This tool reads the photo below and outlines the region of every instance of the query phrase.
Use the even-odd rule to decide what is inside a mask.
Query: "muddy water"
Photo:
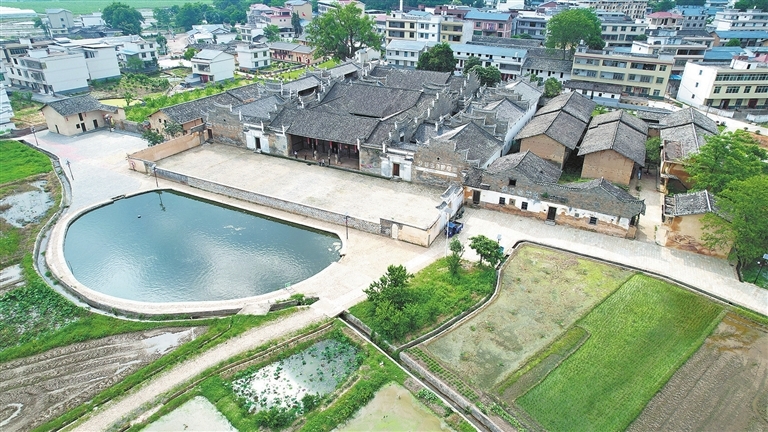
[[[170,431],[209,431],[234,432],[238,431],[231,424],[216,408],[208,399],[199,396],[192,399],[142,430],[145,431],[157,432]]]
[[[149,302],[172,302],[229,300],[268,293],[311,277],[339,259],[340,240],[337,236],[212,203],[174,192],[163,191],[146,193],[117,201],[84,214],[76,219],[67,230],[64,247],[67,263],[77,280],[91,289],[119,298]]]
[[[47,184],[46,180],[41,180],[30,183],[30,185],[37,189],[8,196],[0,200],[0,208],[4,208],[5,210],[0,211],[0,217],[14,227],[21,228],[31,223],[38,223],[54,203],[51,197],[44,189]]]
[[[342,427],[335,430],[340,432],[367,431],[434,431],[451,429],[413,396],[408,390],[397,384],[389,384],[381,389],[369,403],[362,408]]]

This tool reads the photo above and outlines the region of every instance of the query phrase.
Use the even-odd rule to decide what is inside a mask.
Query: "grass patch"
[[[442,258],[418,272],[410,282],[407,289],[412,300],[400,313],[399,321],[407,322],[411,331],[405,332],[398,329],[390,330],[377,316],[377,312],[373,303],[367,300],[350,308],[350,312],[374,330],[396,342],[401,342],[415,338],[435,328],[441,323],[469,308],[485,296],[493,292],[496,276],[495,269],[486,267],[474,267],[470,269],[461,268],[457,276],[453,276],[449,271],[446,259]]]
[[[321,69],[327,69],[332,68],[339,65],[340,63],[341,62],[334,59],[330,59],[316,65],[316,67],[320,68]]]
[[[162,108],[222,93],[227,90],[252,83],[243,79],[237,79],[209,85],[204,88],[178,93],[171,96],[161,95],[155,97],[145,96],[143,105],[132,105],[125,108],[127,120],[141,122],[147,119],[153,113]]]
[[[720,320],[724,308],[707,299],[667,283],[642,275],[636,275],[579,322],[591,335],[587,341],[539,384],[517,400],[518,404],[549,430],[588,431],[625,429],[678,368],[696,351]]]
[[[100,327],[104,334],[95,337],[99,337],[156,327],[181,327],[208,326],[206,333],[195,339],[182,345],[157,360],[135,372],[119,383],[105,390],[86,403],[79,406],[51,421],[33,430],[37,432],[59,429],[68,424],[75,421],[106,402],[129,391],[158,373],[189,359],[248,330],[292,313],[296,309],[288,309],[263,316],[237,315],[225,318],[194,321],[178,321],[170,323],[150,322],[139,323],[119,320],[106,317],[100,317],[112,321],[102,321],[98,318],[94,317],[95,324],[102,323]],[[93,339],[98,330],[94,329],[87,330],[87,327],[83,326],[86,339]],[[104,324],[110,324],[122,331],[113,331]],[[133,326],[137,327],[132,330],[127,330]],[[147,327],[139,328],[142,324]]]
[[[281,73],[272,78],[275,79],[281,79],[284,81],[292,81],[297,79],[303,76],[306,70],[304,67],[299,69]]]
[[[11,140],[0,140],[0,176],[0,184],[23,179],[33,175],[45,173],[53,171],[50,159],[44,154],[29,147],[17,141]]]
[[[414,347],[406,351],[410,354],[422,362],[427,368],[431,372],[440,378],[441,381],[450,385],[455,390],[470,401],[476,404],[480,403],[480,396],[462,380],[459,376],[443,367],[442,365],[418,347]]]

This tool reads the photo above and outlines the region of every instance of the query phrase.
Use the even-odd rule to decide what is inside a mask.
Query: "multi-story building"
[[[313,19],[312,8],[311,2],[304,0],[288,0],[284,3],[284,7],[289,9],[292,13],[296,13],[300,19],[310,21]]]
[[[10,101],[5,88],[5,84],[2,83],[3,79],[0,79],[0,131],[4,131],[10,129],[15,129],[15,126],[11,120],[13,118],[14,114]]]
[[[768,53],[757,56],[737,55],[729,63],[709,64],[688,63],[683,73],[682,83],[676,99],[692,106],[703,109],[710,107],[725,109],[752,108],[768,108]]]
[[[666,91],[674,61],[672,54],[661,53],[657,55],[626,53],[621,53],[610,50],[589,50],[582,46],[577,49],[573,61],[572,79],[592,82],[621,85],[627,95],[634,96],[662,98]]]
[[[758,30],[732,30],[728,31],[724,30],[716,30],[711,33],[714,39],[713,46],[726,46],[731,40],[735,39],[739,41],[741,47],[758,47],[768,45],[768,30],[756,31]]]
[[[318,63],[324,60],[322,58],[315,58],[314,56],[315,48],[307,45],[283,42],[268,43],[272,59],[309,65]]]
[[[56,35],[67,34],[71,28],[75,26],[73,15],[69,10],[57,8],[59,9],[46,9],[46,13],[49,24],[49,30],[52,36]]]
[[[442,15],[435,15],[422,11],[405,12],[392,12],[387,16],[385,41],[387,45],[394,40],[401,40],[427,42],[440,42],[440,26],[443,20]]]
[[[514,19],[514,35],[522,35],[526,34],[530,36],[534,39],[544,40],[546,37],[546,25],[551,16],[533,11],[520,11]]]
[[[456,18],[462,21],[467,13],[473,10],[471,7],[463,5],[457,5],[449,4],[447,5],[439,5],[434,8],[434,13],[438,15],[447,16],[451,16]]]
[[[521,76],[522,66],[527,54],[527,49],[514,47],[505,47],[470,44],[456,44],[451,46],[454,52],[455,57],[458,61],[457,66],[457,70],[462,70],[464,66],[464,62],[471,56],[479,58],[482,62],[482,66],[486,67],[491,66],[498,68],[502,75],[502,80],[516,79]]]
[[[193,78],[199,78],[200,82],[204,83],[213,82],[218,82],[234,78],[235,63],[234,56],[222,51],[208,49],[204,49],[196,54],[192,59],[192,71]]]
[[[144,70],[149,70],[156,69],[157,65],[157,44],[153,41],[148,41],[137,35],[132,35],[112,39],[117,49],[118,60],[122,68],[129,68],[130,64],[135,63],[135,61],[128,61],[133,58],[143,61],[144,66]]]
[[[464,19],[472,23],[473,34],[480,36],[492,36],[509,38],[512,34],[513,28],[513,22],[514,16],[510,13],[484,12],[473,10],[464,15]]]
[[[648,29],[652,30],[657,29],[679,30],[683,27],[684,16],[682,15],[670,12],[656,12],[646,16],[646,20],[648,25]]]
[[[683,15],[683,22],[681,28],[683,30],[705,29],[707,24],[708,15],[705,9],[700,6],[678,6],[671,12]]]
[[[768,12],[764,12],[759,9],[749,9],[745,11],[741,11],[737,9],[726,9],[721,12],[716,13],[715,17],[712,23],[716,31],[764,31],[768,30]]]
[[[251,43],[247,44],[243,43],[236,46],[236,53],[239,69],[243,70],[252,71],[271,66],[271,58],[269,46],[267,44],[259,43]]]
[[[633,41],[639,36],[644,35],[648,24],[641,22],[636,22],[620,12],[597,12],[598,17],[601,21],[602,38],[605,42],[607,47],[631,47]]]
[[[646,41],[635,41],[631,48],[631,53],[650,55],[657,55],[661,52],[670,52],[673,56],[674,62],[672,66],[672,75],[681,75],[685,67],[688,62],[701,62],[707,49],[709,48],[707,44],[691,42],[678,35],[677,31],[659,29],[657,30],[651,30]]]
[[[597,11],[619,12],[624,14],[632,20],[636,20],[644,18],[648,4],[648,0],[582,0],[577,2],[580,7],[591,8]]]
[[[80,15],[80,20],[83,27],[93,27],[106,26],[106,22],[103,20],[101,12],[94,12],[90,14],[84,14]]]
[[[6,61],[7,68],[6,83],[11,86],[46,93],[73,93],[87,90],[90,80],[99,80],[119,77],[120,73],[114,46],[102,43],[95,43],[76,46],[67,46],[51,45],[47,47],[30,49],[24,54],[9,57]]]
[[[529,48],[523,64],[522,76],[526,76],[531,74],[545,80],[553,77],[562,83],[571,79],[572,61],[569,51],[565,53],[561,50],[552,50],[544,48]]]
[[[420,55],[427,50],[427,42],[418,41],[394,40],[386,46],[386,51],[387,63],[392,66],[406,68],[414,68],[417,66]]]
[[[473,39],[473,24],[469,21],[465,21],[449,16],[442,16],[443,20],[440,24],[440,42],[453,43],[467,43]]]

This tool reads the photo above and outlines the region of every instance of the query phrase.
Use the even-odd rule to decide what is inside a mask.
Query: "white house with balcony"
[[[730,62],[711,64],[688,63],[683,73],[681,86],[678,92],[677,99],[687,104],[701,109],[716,108],[725,110],[732,109],[765,109],[768,105],[768,54],[755,55],[750,53],[746,55],[734,56]]]
[[[270,66],[271,64],[271,58],[269,46],[267,44],[257,43],[253,43],[247,44],[243,43],[236,46],[236,54],[239,70],[253,71]]]
[[[394,40],[386,46],[386,51],[387,63],[392,66],[403,68],[416,68],[420,55],[427,50],[428,45],[425,41]]]
[[[502,75],[502,80],[515,79],[520,78],[523,63],[527,54],[527,50],[523,48],[511,47],[503,47],[469,44],[452,44],[451,47],[458,62],[456,66],[457,70],[462,70],[465,62],[469,57],[474,56],[481,60],[483,67],[493,66],[499,69]]]
[[[191,60],[192,64],[193,79],[199,79],[201,83],[216,82],[220,82],[234,78],[235,62],[235,57],[223,51],[204,49],[196,54]]]

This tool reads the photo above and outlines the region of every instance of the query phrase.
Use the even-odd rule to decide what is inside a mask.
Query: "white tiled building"
[[[387,63],[392,66],[408,68],[414,68],[417,66],[420,55],[427,50],[427,43],[422,41],[393,40],[386,46],[386,55]]]
[[[271,64],[271,58],[269,46],[267,44],[253,43],[248,44],[244,43],[236,46],[236,53],[239,69],[243,70],[254,71],[261,68],[269,67]]]
[[[235,62],[233,56],[225,52],[216,50],[204,49],[196,54],[191,60],[193,76],[198,77],[202,83],[213,82],[218,82],[234,78]]]

